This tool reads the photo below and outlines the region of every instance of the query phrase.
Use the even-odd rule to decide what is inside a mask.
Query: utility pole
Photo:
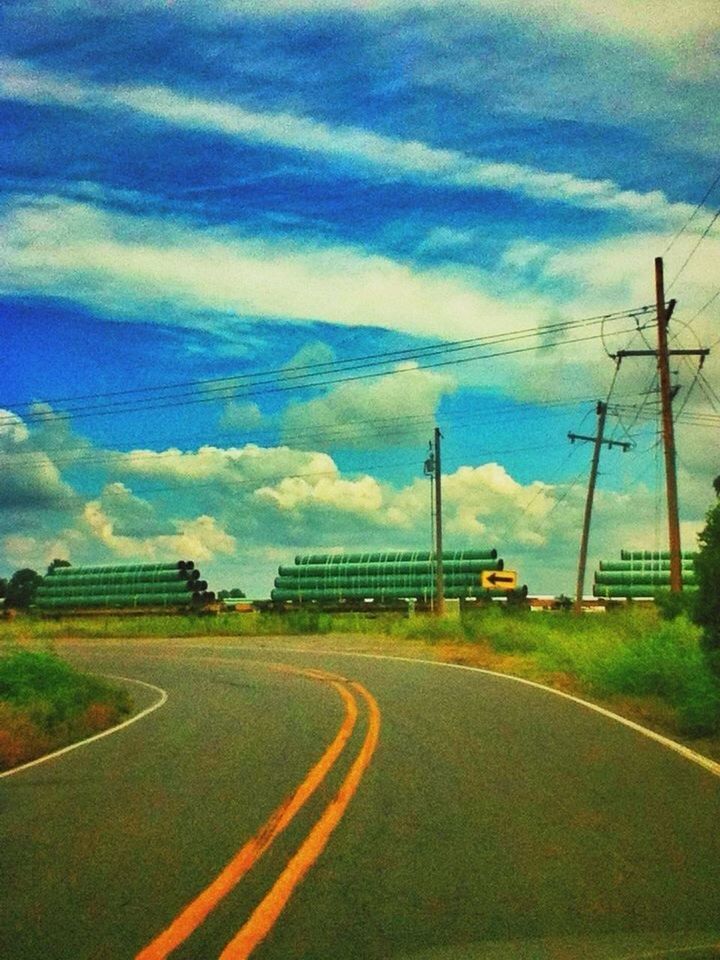
[[[424,464],[424,474],[431,479],[431,499],[430,506],[433,547],[431,554],[431,573],[434,577],[434,606],[431,599],[431,609],[437,616],[443,616],[445,611],[443,556],[442,531],[442,488],[441,455],[440,443],[442,435],[437,426],[434,431],[434,438],[429,444],[429,454]],[[434,558],[434,574],[432,570],[432,562]]]
[[[676,458],[669,363],[667,329],[675,301],[671,301],[667,311],[665,305],[663,259],[657,256],[655,264],[656,310],[657,317],[658,339],[657,361],[660,385],[662,412],[663,439],[666,481],[670,560],[670,592],[680,592],[682,588],[681,553],[677,485]]]
[[[437,426],[434,431],[434,455],[435,513],[435,531],[436,565],[435,575],[436,581],[436,615],[440,617],[444,616],[445,610],[444,583],[442,531],[442,484],[441,461],[441,432]]]
[[[572,433],[567,433],[572,444],[577,440],[581,441],[594,442],[594,447],[584,517],[579,556],[575,601],[574,608],[576,612],[580,612],[583,597],[589,536],[595,489],[601,449],[604,444],[610,447],[617,446],[622,447],[625,453],[633,445],[627,442],[604,439],[604,431],[607,412],[607,404],[599,401],[596,408],[598,420],[597,431],[595,437],[589,437]]]
[[[674,394],[670,381],[669,356],[700,356],[700,366],[710,351],[706,348],[693,350],[668,350],[668,325],[676,303],[673,298],[665,305],[663,258],[658,256],[655,260],[655,280],[658,350],[633,350],[619,351],[615,356],[618,361],[629,356],[656,356],[660,386],[667,503],[670,564],[670,590],[679,593],[682,589],[682,572],[674,430],[672,411],[672,401]]]
[[[428,444],[428,456],[424,463],[423,474],[430,479],[430,501],[429,505],[430,527],[430,572],[432,583],[430,591],[430,610],[434,613],[435,607],[435,568],[433,565],[436,554],[435,539],[435,506],[434,502],[435,494],[435,453],[432,439]]]

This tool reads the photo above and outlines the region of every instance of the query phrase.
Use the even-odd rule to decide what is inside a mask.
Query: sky
[[[55,557],[79,564],[193,559],[213,589],[240,587],[253,597],[268,597],[278,566],[303,553],[431,548],[430,488],[422,470],[435,425],[441,429],[445,549],[493,547],[533,594],[572,593],[593,444],[569,441],[568,433],[595,436],[597,401],[608,402],[606,437],[633,444],[601,451],[588,569],[626,549],[666,549],[667,533],[657,374],[653,357],[612,358],[620,350],[652,350],[656,347],[654,259],[663,257],[666,295],[678,300],[668,328],[672,349],[711,348],[702,368],[694,355],[671,359],[683,549],[694,550],[720,469],[720,177],[718,97],[720,10],[714,1],[457,0],[7,0],[0,6],[0,292],[3,341],[0,362],[0,577],[26,566],[41,571]]]

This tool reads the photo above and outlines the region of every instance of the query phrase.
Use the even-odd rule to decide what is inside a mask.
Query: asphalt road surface
[[[167,702],[131,726],[0,781],[0,957],[4,960],[234,960],[251,955],[258,960],[531,960],[719,957],[720,925],[720,778],[628,728],[550,693],[495,676],[423,663],[263,647],[157,642],[73,646],[65,651],[77,664],[155,685],[168,693]],[[159,700],[158,691],[127,682],[139,710]]]

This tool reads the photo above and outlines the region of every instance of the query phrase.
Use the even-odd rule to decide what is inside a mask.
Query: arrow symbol
[[[514,578],[511,576],[507,576],[500,573],[493,572],[487,576],[487,580],[493,585],[500,584],[511,584],[514,582]]]

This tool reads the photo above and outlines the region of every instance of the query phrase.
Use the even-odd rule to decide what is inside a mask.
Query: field
[[[720,684],[708,667],[699,645],[700,631],[683,616],[664,621],[654,607],[635,605],[603,615],[574,616],[568,613],[533,613],[492,608],[466,613],[461,620],[439,620],[422,614],[408,619],[396,615],[330,614],[314,611],[282,613],[226,613],[215,616],[102,617],[53,621],[22,618],[0,625],[0,643],[28,648],[46,646],[65,639],[182,638],[228,638],[266,643],[293,636],[293,645],[320,645],[358,651],[422,657],[472,665],[535,680],[596,702],[690,745],[702,752],[720,759]]]

